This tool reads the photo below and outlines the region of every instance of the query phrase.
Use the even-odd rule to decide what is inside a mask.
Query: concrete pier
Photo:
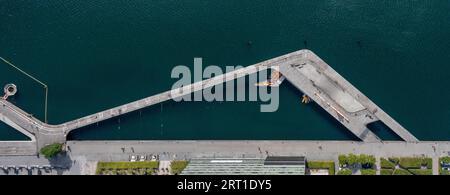
[[[417,142],[418,140],[404,128],[372,102],[324,62],[312,52],[308,50],[300,50],[295,52],[291,53],[220,75],[179,88],[171,90],[97,113],[58,125],[52,125],[44,123],[6,100],[0,99],[0,120],[21,131],[27,131],[29,137],[36,140],[37,145],[37,149],[49,144],[56,142],[64,142],[68,133],[73,130],[93,124],[175,98],[183,96],[232,80],[267,69],[272,68],[278,69],[286,79],[317,103],[352,132],[354,134],[363,141],[368,142],[379,142],[380,140],[377,136],[366,127],[368,123],[381,120],[405,141],[410,142]]]

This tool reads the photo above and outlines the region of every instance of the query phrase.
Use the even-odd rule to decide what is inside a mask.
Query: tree
[[[55,143],[46,146],[42,148],[41,147],[40,153],[42,154],[48,159],[52,158],[61,152],[62,152],[62,147],[63,145],[59,143]]]
[[[357,155],[353,154],[350,154],[347,156],[348,160],[348,164],[351,166],[356,164],[359,163],[359,159]]]
[[[366,158],[369,158],[367,160],[367,164],[371,167],[373,167],[375,165],[376,161],[375,157],[372,155],[370,155]]]
[[[442,157],[441,160],[442,162],[448,164],[446,163],[450,163],[450,157]]]
[[[373,167],[374,163],[375,165],[376,160],[374,156],[370,155],[360,154],[362,155],[360,155],[358,160],[361,165],[365,168],[369,168]]]
[[[348,165],[348,160],[346,155],[339,155],[338,158],[340,166],[347,165]]]

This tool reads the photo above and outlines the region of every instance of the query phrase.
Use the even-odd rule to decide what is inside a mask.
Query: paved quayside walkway
[[[42,156],[39,158],[35,156],[0,156],[0,167],[14,166],[19,167],[47,166],[62,168],[62,174],[95,174],[96,161],[128,161],[131,155],[159,156],[160,160],[165,162],[160,166],[165,168],[168,167],[168,162],[174,160],[188,160],[192,158],[210,157],[240,158],[244,157],[255,158],[263,158],[269,155],[283,155],[306,156],[308,160],[334,160],[336,163],[336,170],[338,170],[338,155],[351,153],[358,154],[367,154],[376,156],[378,168],[379,166],[379,158],[398,157],[421,157],[425,156],[433,159],[433,174],[438,174],[438,158],[444,156],[448,156],[450,149],[450,142],[432,142],[426,141],[418,143],[408,143],[399,141],[368,143],[349,141],[68,141],[67,145],[71,149],[67,151],[68,157],[59,159],[55,162],[50,162]],[[161,173],[167,175],[167,171]]]
[[[438,174],[438,158],[444,156],[448,156],[450,152],[450,142],[446,141],[433,142],[429,141],[422,141],[418,143],[412,143],[396,141],[369,143],[353,141],[68,141],[67,144],[71,148],[70,153],[73,156],[82,156],[91,161],[116,161],[129,160],[130,155],[138,155],[163,154],[171,158],[166,160],[187,160],[192,158],[211,157],[233,157],[237,158],[248,157],[265,157],[268,155],[277,155],[306,156],[308,160],[334,160],[338,163],[338,155],[343,154],[365,154],[374,155],[379,162],[379,157],[420,157],[424,156],[433,158],[433,174]]]

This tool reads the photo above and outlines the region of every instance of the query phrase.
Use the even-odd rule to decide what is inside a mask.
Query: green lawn
[[[428,169],[432,169],[432,164],[433,166],[432,159],[433,158],[425,158],[422,160],[422,164],[424,165],[424,163],[427,168]]]
[[[133,174],[138,175],[153,174],[153,170],[159,167],[159,162],[153,161],[145,161],[143,162],[98,162],[97,167],[96,174],[114,174],[125,175],[129,175]]]
[[[361,175],[376,175],[376,170],[372,169],[361,169]]]
[[[170,167],[171,165],[171,173],[175,175],[177,175],[181,173],[185,168],[188,164],[190,162],[186,161],[172,161]]]
[[[432,175],[432,169],[409,169],[410,172],[415,175]]]
[[[450,175],[450,171],[444,170],[439,170],[439,174],[442,175]]]
[[[392,175],[394,171],[393,169],[381,169],[380,171],[380,175]]]
[[[425,166],[430,169],[432,168],[432,159],[430,158],[412,157],[403,157],[399,159],[399,164],[402,168],[407,169],[419,169],[423,166]]]
[[[382,169],[394,169],[396,165],[397,164],[395,164],[392,162],[384,158],[380,158],[380,165]]]
[[[339,171],[338,170],[337,175],[352,175],[352,171],[348,169],[344,169]]]
[[[430,158],[418,157],[402,157],[400,158],[392,157],[387,160],[383,158],[380,159],[381,166],[382,170],[381,169],[380,174],[382,174],[387,175],[391,173],[394,175],[432,175],[432,159]],[[395,169],[396,165],[400,165],[398,166],[402,169]],[[422,167],[426,167],[426,169],[421,169]]]
[[[396,169],[393,171],[393,175],[413,175],[411,173],[406,170],[400,169]]]
[[[389,161],[395,164],[398,164],[400,160],[399,158],[395,157],[392,157],[388,158]]]
[[[307,168],[312,169],[328,169],[329,173],[329,175],[335,175],[335,163],[332,161],[307,161]]]
[[[432,175],[432,159],[424,157],[392,157],[387,159],[385,158],[380,158],[380,175]],[[367,163],[366,165],[374,164],[373,161],[374,161],[372,156],[364,155],[356,155],[351,154],[347,155],[339,155],[339,164],[342,165],[346,164],[350,165],[358,163]],[[361,175],[376,175],[376,169],[368,169],[361,169]],[[352,175],[351,170],[347,169],[344,169],[336,173],[339,175]],[[439,161],[450,162],[450,157],[443,157]],[[450,175],[450,171],[444,171],[440,170],[440,174]],[[313,163],[309,167],[320,166],[320,164],[317,165]],[[396,169],[397,165],[401,167]]]

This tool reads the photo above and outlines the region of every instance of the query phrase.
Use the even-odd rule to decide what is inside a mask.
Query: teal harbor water
[[[178,65],[186,65],[193,68],[193,57],[203,57],[203,65],[234,66],[239,65],[246,66],[304,48],[312,50],[345,78],[421,140],[450,140],[450,2],[446,0],[410,0],[352,1],[332,0],[328,1],[296,0],[275,1],[263,0],[154,0],[112,0],[82,1],[74,0],[56,1],[0,0],[0,55],[49,85],[48,114],[49,123],[57,124],[165,91],[177,80],[170,77],[172,68]],[[301,104],[301,93],[285,82],[280,89],[280,109],[273,113],[259,113],[260,102],[167,102],[75,131],[69,135],[70,139],[83,140],[116,139],[191,139],[348,140],[356,139],[348,131],[315,104]],[[20,90],[10,101],[44,121],[44,89],[39,84],[0,61],[0,86],[14,82]],[[0,140],[22,140],[27,138],[4,124],[0,124]],[[384,139],[397,139],[387,130],[382,128],[377,133]]]

